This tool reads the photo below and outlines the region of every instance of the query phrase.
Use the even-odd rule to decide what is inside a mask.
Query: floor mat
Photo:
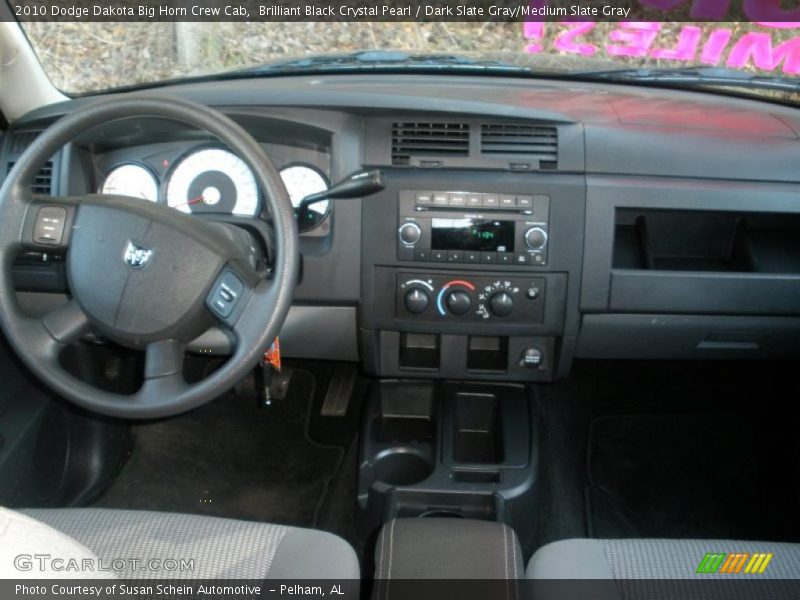
[[[592,423],[588,448],[588,511],[591,536],[597,537],[710,537],[752,539],[777,539],[783,526],[779,512],[772,510],[760,484],[755,437],[751,424],[744,418],[732,415],[646,416],[599,417]]]
[[[95,506],[204,514],[304,526],[313,526],[331,478],[335,475],[344,451],[341,447],[324,446],[313,441],[307,435],[309,411],[316,388],[315,377],[308,371],[297,369],[293,373],[286,403],[288,410],[279,416],[257,406],[255,402],[228,394],[188,414],[167,420],[139,425],[134,428],[135,450],[113,486],[98,501]]]

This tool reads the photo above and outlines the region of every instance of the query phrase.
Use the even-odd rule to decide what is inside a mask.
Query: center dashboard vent
[[[450,157],[469,157],[469,149],[470,127],[468,123],[448,122],[394,122],[392,126],[392,165],[409,165],[412,158],[429,157],[433,158]]]
[[[522,156],[539,161],[540,168],[556,168],[558,157],[558,134],[556,126],[532,124],[497,123],[495,124],[482,124],[480,142],[481,154],[488,155]]]

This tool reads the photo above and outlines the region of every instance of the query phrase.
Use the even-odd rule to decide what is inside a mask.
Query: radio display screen
[[[514,221],[500,221],[496,220],[467,218],[455,219],[432,218],[431,250],[491,251],[504,252],[514,252]]]

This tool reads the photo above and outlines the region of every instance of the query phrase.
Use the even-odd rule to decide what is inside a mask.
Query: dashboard
[[[383,170],[387,188],[368,198],[322,201],[300,216],[302,275],[280,344],[288,356],[359,361],[366,372],[379,376],[546,382],[567,375],[575,358],[769,358],[800,355],[800,119],[796,108],[732,97],[654,88],[483,77],[440,77],[372,74],[173,84],[160,91],[217,107],[249,131],[277,165],[294,205],[363,167]],[[54,157],[37,181],[41,192],[57,194],[125,194],[189,213],[269,222],[262,196],[245,161],[203,134],[153,119],[127,119],[84,134]],[[33,308],[47,297],[68,292],[60,258],[38,256],[18,265],[18,291]],[[3,140],[3,159],[8,166],[45,126],[91,98],[81,98],[35,111],[14,124]]]

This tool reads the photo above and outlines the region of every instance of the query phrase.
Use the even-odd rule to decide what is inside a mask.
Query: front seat
[[[39,552],[58,556],[52,542],[66,535],[97,557],[114,576],[129,579],[359,579],[359,566],[354,550],[347,542],[328,532],[280,525],[195,515],[112,509],[77,508],[73,509],[26,509],[16,513],[3,508],[0,514],[0,544],[7,548],[15,545],[14,539],[8,539],[10,528],[2,528],[2,519],[15,522],[18,536],[26,516],[55,530],[50,538],[36,529]],[[29,577],[35,573],[22,573],[12,564],[0,564],[0,578]],[[96,578],[98,573],[86,572],[85,577]]]
[[[800,544],[753,541],[706,539],[569,539],[548,544],[539,549],[530,560],[526,572],[528,579],[611,579],[618,580],[641,579],[715,579],[748,575],[764,579],[800,580]],[[758,573],[747,573],[747,567],[757,555],[770,555],[768,563],[761,571],[765,556],[759,564]],[[704,572],[701,565],[708,554],[725,554]],[[733,564],[726,565],[726,559],[745,554]]]
[[[526,573],[537,599],[591,596],[597,600],[646,600],[670,598],[685,600],[752,600],[761,599],[780,600],[797,598],[800,575],[800,544],[732,540],[668,539],[570,539],[551,543],[539,549],[530,560]]]

